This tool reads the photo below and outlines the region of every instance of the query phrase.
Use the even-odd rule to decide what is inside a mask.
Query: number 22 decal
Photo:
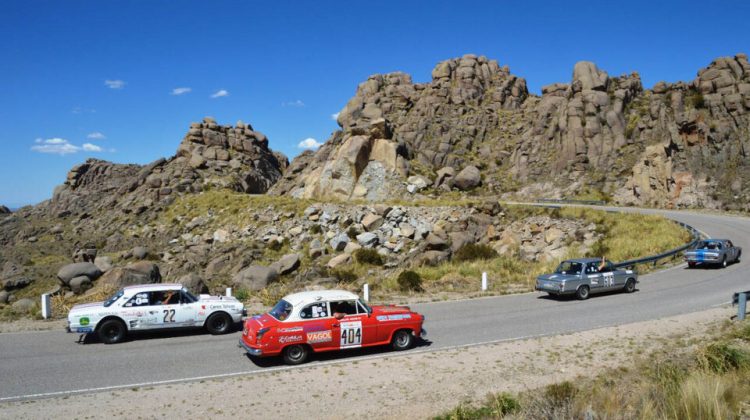
[[[171,309],[169,310],[165,309],[164,311],[163,309],[164,315],[163,322],[166,323],[171,323],[175,322],[174,317],[175,313],[175,309]]]

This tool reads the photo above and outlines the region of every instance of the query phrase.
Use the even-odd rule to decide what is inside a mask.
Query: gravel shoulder
[[[735,310],[726,306],[705,311],[655,320],[562,335],[527,339],[484,345],[405,354],[390,353],[386,356],[347,361],[343,360],[293,369],[270,369],[256,374],[195,382],[140,387],[97,393],[0,404],[0,411],[6,418],[37,418],[54,414],[59,418],[139,418],[172,417],[175,413],[216,418],[247,416],[248,412],[259,418],[346,418],[356,415],[371,418],[427,418],[453,408],[461,402],[482,400],[486,394],[504,391],[516,392],[566,380],[593,376],[605,369],[630,364],[670,344],[696,342],[730,318]],[[574,359],[586,361],[582,363],[570,363]]]

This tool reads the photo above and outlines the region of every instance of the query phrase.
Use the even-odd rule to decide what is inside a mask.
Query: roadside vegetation
[[[447,420],[490,419],[529,419],[533,418],[564,419],[590,418],[595,419],[729,419],[750,417],[750,320],[734,324],[729,324],[706,340],[684,343],[679,339],[665,343],[661,350],[627,366],[610,370],[592,378],[582,378],[550,385],[518,394],[503,393],[488,395],[485,400],[477,403],[464,403],[435,418]]]

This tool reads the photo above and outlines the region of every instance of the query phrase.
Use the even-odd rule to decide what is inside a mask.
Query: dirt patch
[[[231,378],[108,391],[95,395],[79,395],[31,401],[0,404],[0,412],[9,418],[36,418],[42,413],[55,413],[57,417],[69,418],[90,416],[136,418],[170,417],[178,413],[191,416],[230,417],[250,417],[302,419],[314,417],[335,418],[365,417],[370,418],[427,418],[448,410],[461,402],[482,400],[486,394],[504,391],[517,392],[583,376],[591,377],[608,368],[627,365],[669,345],[690,345],[727,320],[734,313],[731,308],[723,307],[697,313],[570,334],[410,354],[390,354],[384,357],[329,363],[287,370],[273,370]]]

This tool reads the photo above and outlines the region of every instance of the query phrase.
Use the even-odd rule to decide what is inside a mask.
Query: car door
[[[333,324],[333,329],[334,337],[338,337],[338,341],[340,349],[361,347],[366,339],[365,323],[363,323],[363,319],[366,315],[359,312],[358,307],[358,302],[354,300],[331,301],[330,303],[334,318],[340,321]]]
[[[156,290],[151,292],[151,296],[149,309],[150,321],[153,328],[172,328],[184,326],[187,319],[191,317],[189,310],[183,311],[180,304],[180,290]],[[191,318],[194,318],[194,313]]]
[[[597,292],[602,290],[604,286],[602,273],[599,272],[597,262],[591,262],[586,264],[585,271],[585,276],[588,281],[590,288],[590,292]]]
[[[197,306],[193,300],[187,295],[180,290],[178,293],[178,303],[170,305],[175,311],[174,318],[176,326],[192,326],[196,325],[197,319]]]
[[[378,322],[376,318],[370,314],[361,302],[357,301],[357,311],[360,316],[362,324],[362,346],[368,346],[377,343],[378,339]]]
[[[122,315],[129,328],[135,330],[142,330],[146,329],[157,328],[157,322],[158,314],[151,304],[151,292],[139,292],[132,296],[123,306],[123,310]]]
[[[736,260],[737,256],[737,249],[730,240],[726,242],[726,246],[725,248],[728,255],[727,256],[728,261],[732,262]]]
[[[328,302],[316,302],[303,307],[300,311],[299,315],[302,320],[303,328],[306,338],[306,342],[316,351],[323,351],[327,350],[338,349],[338,344],[337,337],[334,333],[334,325],[339,326],[339,320],[334,319],[329,311]]]
[[[602,273],[603,281],[607,290],[615,290],[624,287],[626,279],[626,275],[624,271],[616,269],[611,261],[606,261],[605,267],[600,271]]]

